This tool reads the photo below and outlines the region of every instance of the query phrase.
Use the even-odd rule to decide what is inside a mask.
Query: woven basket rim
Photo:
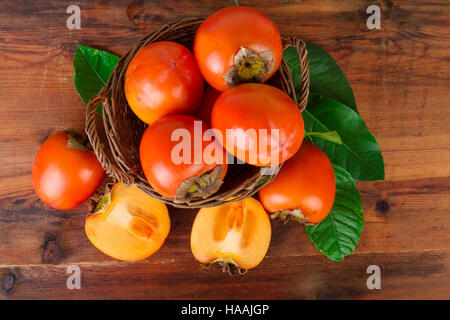
[[[181,20],[163,25],[143,37],[119,59],[104,88],[94,97],[89,101],[86,112],[86,133],[96,155],[109,176],[115,181],[119,181],[126,184],[134,184],[151,196],[173,206],[181,208],[193,208],[217,206],[228,202],[242,200],[254,194],[266,184],[273,180],[280,169],[281,165],[268,169],[258,170],[251,176],[243,181],[237,186],[225,191],[220,190],[206,199],[194,199],[189,202],[180,203],[175,200],[159,195],[146,180],[142,173],[139,160],[134,159],[130,160],[129,146],[125,147],[121,142],[124,134],[117,122],[129,120],[136,128],[136,138],[141,130],[145,130],[146,125],[133,114],[123,96],[123,78],[129,63],[136,53],[143,47],[153,42],[175,38],[184,32],[194,33],[198,26],[205,19],[193,17]],[[295,47],[299,55],[301,64],[301,88],[298,102],[289,67],[283,59],[278,70],[280,88],[294,100],[300,111],[304,110],[307,103],[309,91],[309,70],[306,46],[302,40],[292,36],[282,36],[283,49],[289,46]],[[96,110],[98,103],[102,103],[102,118],[99,126]],[[99,129],[104,131],[106,139],[102,141]],[[129,164],[134,161],[134,165]]]

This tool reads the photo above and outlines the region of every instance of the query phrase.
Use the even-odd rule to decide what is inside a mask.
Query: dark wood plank
[[[448,298],[450,289],[442,284],[450,281],[450,261],[447,252],[443,250],[434,250],[429,252],[415,252],[364,254],[352,255],[341,263],[331,263],[321,256],[303,257],[266,257],[261,265],[243,276],[236,275],[232,277],[218,269],[205,271],[191,259],[183,255],[152,262],[122,263],[115,262],[79,264],[81,272],[81,289],[67,290],[67,265],[48,266],[36,265],[13,268],[0,267],[0,276],[15,274],[15,285],[8,293],[8,298],[83,299],[264,299],[269,297],[273,299],[387,299]],[[366,283],[368,276],[367,267],[372,264],[378,265],[381,270],[381,289],[368,290]]]

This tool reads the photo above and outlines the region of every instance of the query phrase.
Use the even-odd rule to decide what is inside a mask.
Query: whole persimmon
[[[227,170],[226,153],[220,144],[216,142],[213,132],[203,121],[194,117],[185,115],[171,115],[160,119],[146,129],[140,143],[140,160],[145,177],[153,188],[160,194],[166,197],[182,201],[192,198],[205,198],[217,191],[223,182]]]
[[[214,105],[211,117],[211,123],[218,141],[224,146],[227,151],[238,159],[252,165],[261,166],[274,166],[288,159],[296,153],[302,143],[304,135],[304,124],[301,112],[289,96],[279,89],[266,84],[248,83],[236,86],[222,93],[216,101]]]
[[[131,61],[126,71],[124,88],[127,101],[134,113],[143,121],[149,125],[165,115],[174,114],[193,114],[201,102],[204,86],[204,81],[197,66],[195,59],[190,50],[178,43],[167,41],[160,41],[148,45],[138,51]]]
[[[286,161],[273,181],[263,187],[259,192],[259,198],[266,210],[273,215],[277,215],[286,216],[290,215],[304,223],[315,224],[326,218],[330,211],[334,203],[336,187],[334,171],[331,162],[325,153],[316,146],[309,142],[304,141],[298,152],[290,159]]]
[[[270,78],[277,70],[282,60],[282,41],[276,25],[263,13],[253,8],[242,6],[235,6],[221,9],[210,16],[201,24],[196,33],[194,41],[194,54],[201,72],[206,81],[217,90],[223,91],[240,83],[249,82],[263,82]]]
[[[64,131],[59,131],[50,136],[41,146],[35,158],[32,169],[32,181],[35,192],[42,201],[51,207],[63,210],[71,209],[77,207],[90,198],[103,181],[105,175],[105,171],[102,167],[95,154],[84,139],[78,134],[74,132]]]

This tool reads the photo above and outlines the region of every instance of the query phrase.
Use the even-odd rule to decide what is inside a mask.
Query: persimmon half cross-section
[[[135,185],[127,186],[121,183],[115,184],[110,193],[106,194],[99,203],[98,208],[94,214],[88,216],[85,225],[85,231],[90,241],[102,252],[118,260],[133,261],[145,259],[157,251],[161,247],[169,233],[170,227],[170,219],[166,205],[162,202],[149,196]]]
[[[207,264],[217,262],[238,266],[244,269],[250,269],[256,267],[263,259],[268,249],[271,237],[271,227],[269,217],[260,203],[255,198],[247,198],[237,202],[228,203],[220,206],[200,209],[194,221],[191,233],[191,249],[196,259],[201,262]]]

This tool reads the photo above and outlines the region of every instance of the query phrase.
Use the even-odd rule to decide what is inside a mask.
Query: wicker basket
[[[86,121],[86,132],[93,148],[99,160],[109,176],[115,180],[128,184],[133,183],[153,197],[176,207],[187,208],[193,208],[217,206],[227,202],[241,200],[254,194],[264,185],[274,178],[280,167],[272,168],[272,170],[261,170],[261,168],[245,164],[229,165],[225,180],[218,192],[205,199],[191,199],[187,202],[183,203],[159,195],[146,180],[141,167],[139,157],[139,146],[141,137],[147,125],[136,117],[128,105],[124,92],[124,76],[129,63],[137,52],[143,47],[153,42],[164,40],[177,42],[191,49],[196,31],[203,19],[191,18],[162,26],[137,42],[134,47],[120,59],[104,88],[88,103]],[[309,90],[309,74],[307,52],[303,41],[292,37],[283,37],[283,47],[292,46],[297,49],[301,62],[301,92],[298,104],[301,111],[306,107]],[[283,60],[278,71],[268,82],[286,92],[293,100],[297,101],[295,90],[287,64]],[[103,105],[101,118],[96,112],[96,108],[99,103]]]

